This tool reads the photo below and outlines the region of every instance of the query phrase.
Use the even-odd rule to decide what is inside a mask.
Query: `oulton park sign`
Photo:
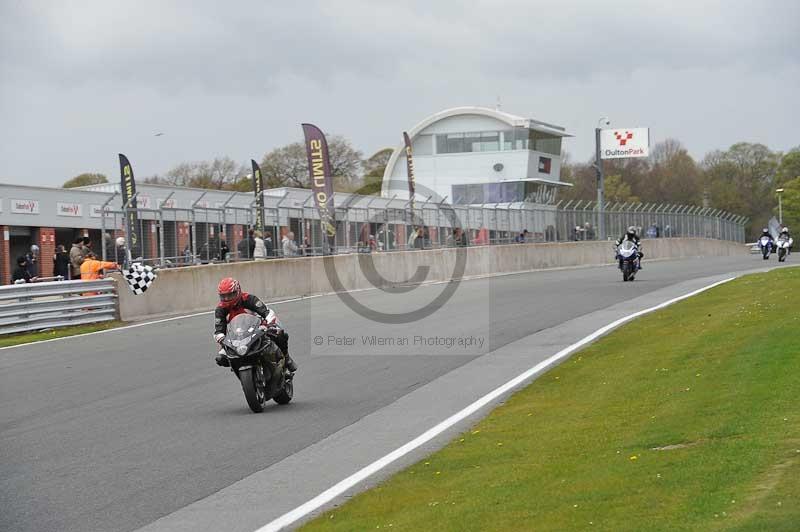
[[[649,128],[613,128],[600,130],[601,158],[604,159],[630,158],[633,157],[645,157],[649,156]]]

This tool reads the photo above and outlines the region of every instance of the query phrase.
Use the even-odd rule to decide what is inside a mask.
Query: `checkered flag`
[[[155,270],[151,267],[140,263],[132,263],[128,270],[124,272],[124,276],[132,292],[136,295],[140,295],[146,291],[157,277]]]

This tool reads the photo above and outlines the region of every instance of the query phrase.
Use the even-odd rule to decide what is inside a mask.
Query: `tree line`
[[[782,199],[784,223],[800,226],[800,145],[786,153],[774,151],[762,144],[739,142],[724,150],[713,150],[697,162],[677,139],[668,139],[654,145],[648,158],[603,160],[605,175],[605,197],[608,202],[637,202],[679,204],[711,207],[747,216],[750,220],[749,235],[755,234],[777,211],[776,189],[784,188]],[[345,138],[339,135],[331,135],[328,140],[335,191],[379,194],[384,169],[392,152],[391,148],[382,149],[367,158]],[[147,177],[143,182],[168,185],[247,192],[253,190],[250,162],[242,164],[224,155],[211,160],[181,163],[164,174]],[[305,145],[300,141],[270,150],[262,157],[260,164],[267,188],[287,187],[310,188]],[[561,180],[575,185],[561,192],[559,198],[565,200],[596,200],[596,175],[593,158],[585,162],[572,162],[566,153],[562,161]],[[64,183],[65,188],[108,182],[106,176],[99,174],[81,174]]]
[[[709,207],[747,216],[750,220],[748,234],[752,235],[777,213],[777,200],[776,189],[783,188],[784,222],[800,218],[800,145],[785,153],[773,151],[763,144],[739,142],[724,150],[715,150],[708,153],[699,161],[695,161],[681,143],[674,139],[667,139],[652,146],[650,158],[640,158],[608,160],[603,162],[605,175],[605,197],[608,202],[634,202],[680,204]],[[559,195],[561,199],[596,200],[596,173],[593,159],[584,163],[565,163],[562,168],[561,180],[575,185]],[[787,218],[787,212],[794,214],[795,208],[797,212],[797,218]],[[787,211],[787,203],[793,204]],[[797,201],[793,199],[796,190]]]

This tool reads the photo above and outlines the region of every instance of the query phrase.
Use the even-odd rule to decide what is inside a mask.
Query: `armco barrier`
[[[344,288],[348,290],[368,288],[373,286],[360,270],[358,253],[325,257],[282,259],[159,270],[159,278],[145,294],[136,296],[124,288],[119,290],[120,315],[124,321],[163,315],[211,310],[217,303],[216,287],[221,277],[232,276],[238,279],[246,291],[256,294],[268,301],[335,291],[325,274],[324,261],[332,261]],[[566,243],[501,245],[371,254],[376,269],[386,279],[399,282],[409,279],[420,265],[430,267],[426,281],[450,280],[459,253],[466,253],[464,277],[560,267],[609,264],[614,259],[611,242],[573,242]],[[656,259],[749,254],[745,245],[728,241],[686,238],[644,240],[643,247],[647,259]]]
[[[0,335],[82,324],[96,323],[115,319],[117,312],[116,282],[111,278],[102,280],[41,282],[0,286]]]

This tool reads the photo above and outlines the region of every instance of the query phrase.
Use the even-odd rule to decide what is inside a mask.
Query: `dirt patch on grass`
[[[745,521],[759,510],[767,497],[773,492],[783,478],[785,472],[800,462],[800,456],[793,456],[772,466],[757,480],[748,497],[736,513],[735,518],[740,521]]]
[[[665,451],[681,449],[693,447],[698,445],[702,443],[701,441],[697,441],[693,442],[689,442],[676,444],[672,444],[658,447],[651,448],[651,450],[658,451]]]

